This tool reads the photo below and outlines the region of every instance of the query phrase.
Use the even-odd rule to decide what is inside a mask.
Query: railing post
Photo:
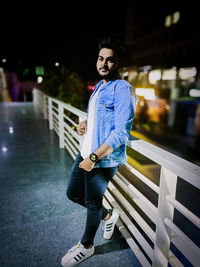
[[[49,96],[48,98],[48,102],[49,116],[49,129],[52,130],[53,128],[53,121],[52,106],[52,100]]]
[[[39,93],[37,89],[35,88],[34,87],[32,92],[33,96],[33,101],[34,105],[38,105],[39,103]]]
[[[43,102],[42,100],[43,104],[43,109],[44,119],[47,119],[47,115],[46,108],[47,108],[46,101],[46,96],[47,95],[43,94],[42,98]]]
[[[63,120],[64,122],[63,111],[63,105],[59,103],[58,106],[59,104],[58,108],[59,114],[58,113],[59,119],[59,146],[60,148],[64,148],[64,127]]]
[[[154,249],[154,259],[153,266],[156,267],[167,267],[168,265],[168,261],[169,251],[170,247],[171,233],[166,227],[164,223],[164,218],[168,218],[172,221],[173,221],[174,211],[174,207],[167,202],[166,200],[166,196],[169,195],[175,198],[176,195],[177,177],[174,173],[163,167],[161,167],[160,182],[160,187],[158,199],[158,218],[156,226],[156,239]]]

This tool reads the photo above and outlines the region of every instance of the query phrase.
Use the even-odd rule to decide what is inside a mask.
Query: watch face
[[[93,153],[91,156],[91,160],[94,161],[96,160],[96,157]]]

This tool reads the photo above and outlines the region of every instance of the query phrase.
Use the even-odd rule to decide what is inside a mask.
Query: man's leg
[[[69,180],[66,195],[67,193],[67,196],[70,200],[79,204],[85,207],[85,203],[84,199],[85,193],[85,187],[84,183],[85,183],[84,179],[85,175],[85,170],[84,170],[78,167],[80,163],[83,159],[80,154],[79,152],[73,164]]]
[[[94,243],[93,242],[97,230],[102,218],[104,218],[107,216],[108,212],[105,208],[103,210],[102,202],[104,193],[105,193],[109,181],[114,175],[117,171],[119,167],[113,167],[109,168],[94,168],[91,172],[87,172],[85,176],[85,201],[87,209],[87,218],[86,222],[85,231],[83,235],[80,243],[87,247]],[[104,211],[104,215],[102,214]]]
[[[85,193],[85,184],[84,177],[89,173],[84,170],[79,168],[79,165],[80,163],[83,159],[80,154],[79,152],[76,158],[72,167],[71,173],[66,193],[68,198],[72,201],[86,207],[85,200],[84,201]],[[102,204],[102,219],[106,218],[109,214],[109,212]]]

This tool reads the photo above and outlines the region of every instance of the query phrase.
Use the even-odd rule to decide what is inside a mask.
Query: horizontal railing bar
[[[48,96],[48,98],[51,98],[49,99],[59,105],[63,106],[63,108],[64,108],[76,115],[79,116],[86,118],[87,118],[87,116],[86,112],[84,112],[74,107],[69,104],[67,104],[63,102],[52,97]]]
[[[56,126],[59,130],[59,125],[57,121],[53,118],[53,125],[57,125]]]
[[[74,153],[75,154],[77,154],[77,149],[74,147],[72,145],[68,139],[64,136],[64,139],[68,145]]]
[[[72,157],[74,161],[76,157],[76,156],[72,150],[71,149],[66,142],[64,142],[64,146],[65,146],[67,150],[70,154]]]
[[[59,121],[59,114],[57,114],[52,108],[52,115],[54,115]]]
[[[122,225],[121,219],[118,219],[117,226],[119,230],[122,234],[126,240],[126,241],[134,253],[137,257],[140,262],[141,262],[142,266],[149,267],[151,267],[151,264],[149,263],[144,255],[141,250],[133,239],[128,232],[123,224]]]
[[[172,252],[173,251],[169,251],[169,255],[168,260],[171,265],[175,267],[184,267],[184,266]]]
[[[78,124],[76,123],[67,116],[68,115],[63,114],[64,118],[65,118],[76,127],[77,127]]]
[[[59,121],[57,120],[56,119],[54,116],[52,116],[52,120],[54,124],[58,127],[59,127]]]
[[[52,119],[56,121],[58,124],[59,122],[59,120],[57,116],[53,113],[52,114]]]
[[[65,122],[63,120],[63,125],[66,127],[69,132],[71,132],[71,133],[76,139],[77,140],[79,141],[79,137],[80,138],[78,134]]]
[[[125,164],[124,163],[125,167],[139,179],[152,189],[154,191],[158,194],[159,194],[159,188],[156,184],[151,181],[145,176],[137,170],[133,168],[130,164],[126,163]]]
[[[166,198],[166,200],[178,210],[186,217],[192,222],[199,228],[200,228],[200,218],[199,218],[188,209],[175,199],[169,195],[167,195]]]
[[[112,183],[111,180],[108,185],[108,187],[111,191],[123,205],[125,208],[136,222],[143,230],[145,233],[150,239],[154,244],[155,242],[155,233],[145,221],[132,206],[119,191]]]
[[[172,231],[174,232],[175,236],[173,234],[171,238],[172,241],[186,258],[195,266],[199,266],[200,258],[200,251],[199,247],[197,247],[191,239],[185,235],[185,233],[180,230],[172,221],[167,218],[165,218],[164,221],[165,225]]]
[[[80,145],[76,143],[76,142],[73,138],[69,133],[70,132],[64,131],[64,135],[67,135],[67,137],[74,145],[79,151],[80,149]]]
[[[147,157],[153,161],[161,165],[165,168],[176,174],[178,176],[189,182],[195,186],[200,189],[200,167],[190,162],[171,153],[163,149],[143,140],[137,140],[131,141],[129,140],[127,145],[138,152]]]
[[[117,226],[118,226],[120,231],[122,232],[123,229],[126,229],[123,224],[122,221],[125,223],[127,228],[131,231],[132,225],[133,227],[132,221],[131,223],[127,223],[128,218],[127,215],[125,215],[121,208],[115,200],[107,190],[105,193],[104,202],[108,203],[109,205],[105,205],[105,207],[109,207],[110,209],[110,205],[108,202],[108,200],[111,204],[113,208],[117,208],[120,212],[120,218],[118,219]],[[136,255],[140,262],[141,262],[142,266],[151,266],[147,260],[143,253],[139,247],[130,235],[129,233],[128,235],[131,241],[131,245],[134,244],[132,245],[134,246],[130,246],[133,251]],[[149,248],[151,249],[151,248],[148,243]],[[123,215],[125,216],[122,217],[122,214]],[[126,240],[126,236],[125,234],[125,238]],[[149,252],[150,254],[151,256],[151,252]],[[126,232],[128,233],[127,229]],[[127,221],[126,219],[127,217]],[[136,250],[137,248],[137,252]],[[122,219],[123,218],[123,221]]]
[[[158,216],[157,212],[155,215],[154,210],[149,209],[149,206],[147,207],[144,202],[135,197],[129,187],[124,183],[120,177],[121,175],[118,171],[115,176],[112,178],[128,195],[136,204],[151,220],[155,225],[157,221],[157,216]]]
[[[52,109],[53,113],[56,113],[57,117],[59,112],[58,109],[56,107],[52,106]]]
[[[134,198],[138,198],[142,200],[150,209],[151,210],[155,213],[153,214],[157,214],[157,207],[156,207],[151,203],[149,199],[145,197],[141,192],[140,194],[140,191],[136,189],[133,185],[122,176],[120,178],[126,183],[128,187],[131,191],[134,197]]]

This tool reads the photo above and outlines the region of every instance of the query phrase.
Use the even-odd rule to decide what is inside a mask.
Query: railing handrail
[[[174,154],[154,145],[146,141],[140,139],[132,141],[130,139],[126,145],[147,157],[158,164],[160,164],[174,173],[178,176],[180,176],[184,179],[192,184],[197,187],[200,188],[200,167]],[[50,96],[48,96],[52,101],[56,103],[61,105],[68,110],[74,113],[75,115],[80,116],[84,119],[88,118],[87,117],[87,113],[69,104],[67,104],[57,99]]]
[[[133,141],[129,141],[128,146],[147,157],[158,164],[161,165],[174,173],[195,186],[200,189],[200,167],[184,159],[169,152],[150,143],[143,140],[135,140]]]

